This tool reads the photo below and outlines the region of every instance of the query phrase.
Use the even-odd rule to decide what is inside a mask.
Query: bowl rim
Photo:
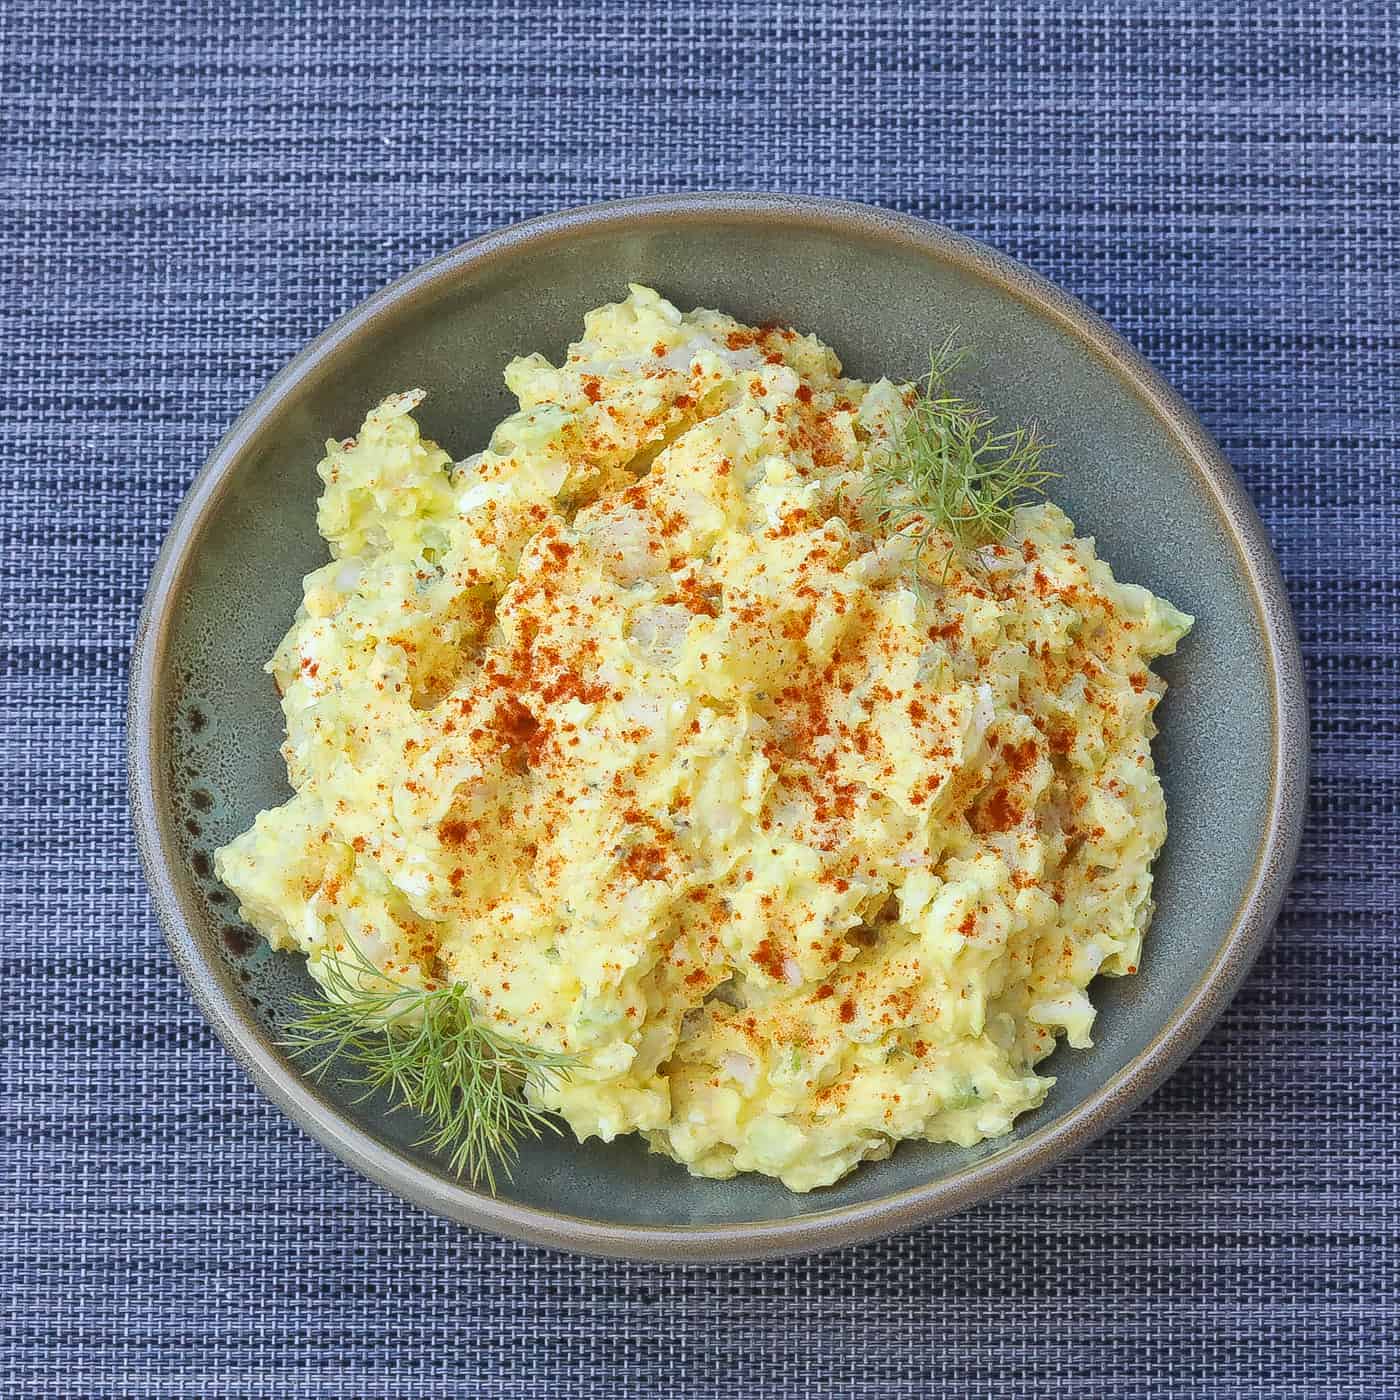
[[[1080,301],[1016,260],[941,225],[874,206],[834,199],[785,194],[711,192],[640,197],[566,209],[483,234],[414,269],[340,317],[275,375],[219,442],[183,497],[153,568],[133,645],[127,711],[128,794],[139,852],[165,936],[181,974],[221,1040],[274,1104],[343,1161],[409,1202],[449,1219],[541,1245],[590,1255],[672,1263],[757,1259],[826,1250],[909,1229],[996,1196],[1098,1137],[1150,1094],[1192,1052],[1235,993],[1267,940],[1287,890],[1300,840],[1308,790],[1308,714],[1301,652],[1282,577],[1262,524],[1239,480],[1194,413],[1139,353]],[[1212,960],[1146,1048],[1089,1097],[1025,1138],[948,1176],[871,1201],[782,1220],[679,1226],[621,1225],[518,1204],[444,1179],[374,1138],[301,1076],[290,1074],[219,960],[202,954],[173,873],[176,858],[166,780],[163,681],[172,617],[201,529],[217,506],[243,452],[291,390],[324,368],[343,347],[372,332],[379,315],[445,291],[463,272],[587,231],[710,222],[772,224],[904,245],[959,266],[1060,324],[1152,411],[1199,476],[1236,550],[1265,642],[1272,695],[1272,791],[1250,881]]]

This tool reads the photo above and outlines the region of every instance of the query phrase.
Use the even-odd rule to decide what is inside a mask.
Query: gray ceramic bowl
[[[909,1227],[985,1199],[1091,1140],[1149,1093],[1197,1043],[1231,997],[1268,934],[1294,861],[1305,797],[1306,713],[1299,652],[1279,573],[1259,521],[1231,471],[1192,413],[1141,359],[1083,306],[1016,263],[939,227],[852,204],[769,196],[703,195],[603,205],[540,219],[474,241],[412,273],[340,320],[282,371],[233,427],[193,483],[155,568],[135,649],[129,722],[131,794],[140,846],[167,938],[186,980],[221,1037],[269,1098],[340,1157],[393,1191],[444,1216],[522,1238],[591,1253],[672,1260],[756,1257],[826,1248]],[[1040,422],[1056,445],[1056,496],[1124,578],[1145,584],[1197,616],[1195,631],[1163,669],[1171,686],[1156,754],[1168,797],[1171,834],[1157,868],[1159,909],[1139,976],[1099,984],[1095,1048],[1054,1055],[1055,1091],[1006,1138],[972,1150],[911,1144],[832,1187],[800,1198],[756,1176],[722,1184],[693,1178],[631,1139],[607,1146],[558,1140],[532,1148],[498,1198],[467,1188],[412,1143],[419,1127],[334,1083],[312,1086],[276,1045],[276,1027],[290,996],[307,985],[299,959],[273,954],[238,924],[232,902],[211,878],[210,851],[289,793],[278,751],[283,725],[263,665],[299,602],[299,578],[325,558],[314,524],[315,465],[325,439],[354,431],[366,406],[402,386],[425,386],[424,427],[459,457],[477,448],[510,405],[500,372],[511,355],[537,349],[558,357],[590,307],[623,296],[629,280],[652,284],[680,305],[719,306],[752,323],[773,319],[821,334],[857,376],[916,376],[930,348],[956,326],[979,353],[975,390],[999,416]]]

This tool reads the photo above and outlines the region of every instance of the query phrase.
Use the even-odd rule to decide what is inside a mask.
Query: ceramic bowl
[[[480,238],[414,271],[337,322],[282,370],[235,424],[191,485],[155,567],[136,644],[129,701],[130,782],[136,830],[163,927],[183,975],[221,1038],[270,1099],[341,1158],[399,1195],[445,1217],[524,1239],[590,1253],[665,1260],[749,1258],[827,1248],[910,1227],[986,1199],[1092,1140],[1149,1093],[1194,1047],[1238,987],[1275,919],[1295,856],[1306,789],[1306,711],[1298,646],[1279,572],[1254,509],[1199,421],[1144,361],[1087,308],[1015,262],[937,226],[858,205],[775,196],[699,195],[614,203],[549,216]],[[313,519],[323,441],[354,432],[367,405],[406,385],[427,388],[423,428],[460,458],[477,449],[512,405],[500,376],[511,356],[537,349],[558,358],[592,306],[623,297],[631,280],[652,285],[680,306],[718,306],[753,324],[773,320],[818,333],[857,377],[915,377],[952,327],[977,351],[973,390],[1001,418],[1042,424],[1062,475],[1052,493],[1120,574],[1169,598],[1198,619],[1180,652],[1160,667],[1170,685],[1155,751],[1169,806],[1170,835],[1156,868],[1158,910],[1138,976],[1099,982],[1094,1048],[1057,1051],[1047,1067],[1059,1080],[1043,1107],[1020,1118],[1011,1136],[970,1149],[908,1144],[836,1185],[801,1197],[755,1175],[724,1183],[693,1178],[631,1137],[610,1145],[554,1140],[530,1148],[497,1197],[469,1188],[414,1143],[422,1127],[337,1083],[312,1084],[278,1046],[277,1027],[291,996],[309,986],[300,959],[272,952],[237,921],[234,903],[211,876],[211,851],[289,793],[278,749],[283,729],[274,689],[261,668],[294,614],[301,576],[326,558]]]

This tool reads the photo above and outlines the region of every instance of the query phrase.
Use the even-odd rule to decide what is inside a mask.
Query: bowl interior
[[[1155,752],[1169,802],[1170,835],[1157,867],[1157,911],[1139,975],[1095,986],[1100,1013],[1092,1051],[1058,1050],[1049,1068],[1059,1079],[1043,1108],[1021,1119],[1012,1137],[975,1149],[905,1144],[886,1162],[866,1165],[837,1186],[802,1197],[753,1175],[723,1184],[695,1179],[630,1139],[607,1145],[553,1141],[529,1148],[503,1196],[522,1205],[625,1226],[777,1221],[869,1202],[933,1181],[1001,1152],[1083,1102],[1150,1044],[1216,955],[1252,877],[1271,801],[1273,709],[1266,638],[1231,530],[1171,428],[1063,320],[977,263],[884,234],[712,215],[528,237],[428,280],[324,353],[268,404],[215,498],[193,525],[157,683],[165,714],[155,760],[176,858],[174,893],[217,994],[246,1001],[271,1043],[293,995],[309,986],[299,959],[271,953],[238,922],[231,898],[212,880],[210,852],[290,793],[278,749],[283,733],[277,698],[262,668],[298,605],[300,577],[326,558],[313,521],[323,440],[355,432],[365,408],[390,391],[418,385],[430,392],[420,417],[456,458],[482,447],[492,425],[513,406],[500,377],[509,357],[536,349],[558,358],[592,306],[624,296],[630,280],[652,285],[682,307],[718,306],[750,322],[777,321],[820,334],[856,376],[917,376],[930,348],[954,329],[976,352],[962,382],[1005,420],[1037,420],[1056,445],[1054,495],[1124,579],[1144,584],[1197,616],[1196,629],[1162,669],[1170,684]],[[371,1135],[434,1172],[441,1166],[413,1145],[418,1126],[330,1081],[323,1095]]]

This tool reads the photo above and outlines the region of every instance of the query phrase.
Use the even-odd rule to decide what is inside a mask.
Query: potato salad
[[[908,1139],[969,1145],[1005,1133],[1054,1086],[1037,1068],[1058,1042],[1090,1046],[1093,979],[1136,972],[1152,907],[1152,863],[1166,835],[1165,806],[1149,748],[1163,685],[1148,664],[1173,650],[1192,620],[1142,587],[1120,582],[1053,503],[1020,505],[1001,539],[963,551],[936,528],[892,528],[870,485],[901,440],[917,387],[844,378],[835,353],[813,336],[677,306],[637,285],[623,302],[594,310],[560,365],[532,353],[504,371],[520,408],[496,427],[485,450],[458,462],[419,431],[414,391],[373,406],[355,437],[326,444],[318,521],[331,561],[305,578],[303,603],[269,666],[283,701],[290,797],[216,854],[217,872],[273,947],[303,953],[318,982],[350,951],[403,986],[465,986],[476,1017],[503,1036],[572,1057],[570,1072],[522,1089],[582,1139],[634,1133],[702,1177],[765,1172],[799,1193],[826,1185]]]

